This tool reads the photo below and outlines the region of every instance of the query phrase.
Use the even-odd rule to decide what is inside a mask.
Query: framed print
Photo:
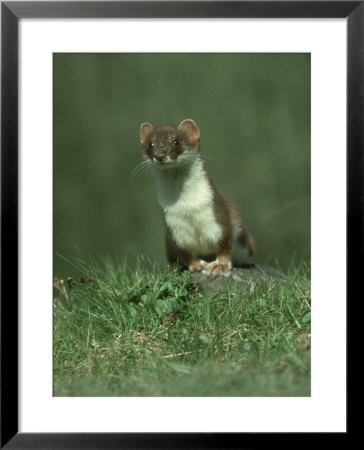
[[[21,2],[11,1],[1,3],[2,80],[1,159],[2,220],[1,225],[1,447],[7,448],[144,448],[149,446],[179,448],[225,448],[258,446],[287,432],[286,439],[308,439],[311,433],[335,433],[337,438],[347,438],[346,330],[347,302],[354,295],[363,264],[361,260],[363,222],[363,36],[364,7],[362,2],[246,1]],[[232,196],[233,204],[219,189]]]

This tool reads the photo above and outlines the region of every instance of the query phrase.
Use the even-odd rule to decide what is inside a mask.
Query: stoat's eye
[[[149,142],[149,148],[153,148],[154,146],[152,142]]]
[[[173,142],[173,145],[178,146],[180,143],[181,142],[177,139],[176,138]]]

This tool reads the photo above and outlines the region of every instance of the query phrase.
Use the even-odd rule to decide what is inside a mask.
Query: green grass
[[[120,263],[107,259],[102,267],[79,259],[76,264],[80,274],[78,279],[55,280],[54,299],[54,396],[310,396],[310,284],[308,268],[303,264],[298,268],[290,270],[290,276],[284,279],[267,279],[257,283],[247,283],[240,291],[232,291],[227,284],[225,290],[210,296],[191,284],[189,272],[179,273],[176,269],[164,270],[141,261],[133,271],[128,269],[126,262]]]

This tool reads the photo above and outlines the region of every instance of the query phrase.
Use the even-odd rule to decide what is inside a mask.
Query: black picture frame
[[[347,22],[347,225],[347,304],[356,294],[363,271],[363,249],[364,185],[363,181],[364,163],[364,1],[158,1],[94,1],[90,2],[4,1],[1,5],[1,63],[2,67],[1,86],[1,292],[1,448],[18,449],[43,449],[174,448],[258,448],[279,434],[225,433],[136,433],[60,433],[18,433],[18,280],[18,70],[18,26],[20,18],[231,18],[346,18]],[[297,434],[280,435],[282,445],[297,441]],[[349,427],[347,433],[338,433],[335,437],[337,442],[348,437]],[[309,434],[300,436],[300,445],[304,444]]]

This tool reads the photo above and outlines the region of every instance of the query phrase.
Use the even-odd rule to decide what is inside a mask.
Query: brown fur
[[[249,254],[253,255],[255,248],[255,244],[253,239],[247,229],[244,221],[240,214],[238,207],[229,197],[220,191],[218,191],[207,168],[204,168],[206,176],[214,191],[214,211],[217,222],[219,223],[223,230],[223,236],[220,247],[222,254],[231,255],[232,249],[232,235],[233,225],[240,226],[243,230],[238,240],[241,245],[249,249]]]

